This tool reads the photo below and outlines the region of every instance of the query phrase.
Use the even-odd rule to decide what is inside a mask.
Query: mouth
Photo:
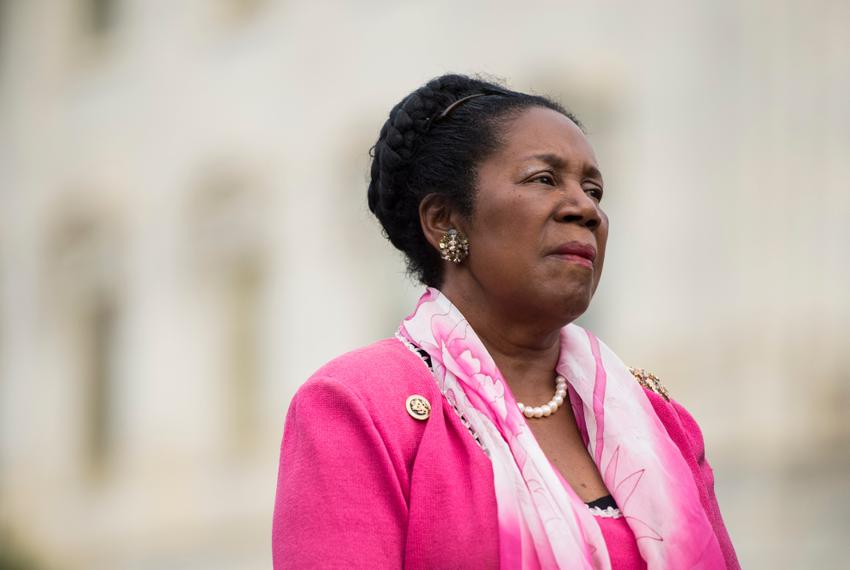
[[[596,248],[591,245],[578,242],[569,242],[558,247],[548,255],[561,259],[567,262],[574,263],[589,268],[593,269],[593,263],[597,254]]]

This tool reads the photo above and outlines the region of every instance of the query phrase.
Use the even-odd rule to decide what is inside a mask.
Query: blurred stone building
[[[369,149],[390,106],[413,87],[445,71],[484,72],[507,78],[512,86],[555,95],[583,118],[605,173],[612,228],[605,278],[585,321],[631,364],[653,369],[703,425],[727,522],[746,568],[847,568],[850,455],[850,224],[850,6],[839,2],[748,1],[555,3],[331,1],[259,0],[0,0],[0,547],[48,569],[267,568],[278,446],[289,397],[310,372],[335,354],[391,334],[419,293],[365,207]]]

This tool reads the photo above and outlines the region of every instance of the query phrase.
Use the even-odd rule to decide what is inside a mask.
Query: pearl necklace
[[[541,406],[527,406],[521,402],[517,402],[518,409],[528,418],[537,418],[550,416],[556,412],[563,403],[566,397],[567,392],[566,383],[566,379],[562,376],[556,375],[556,389],[554,397],[548,402]]]

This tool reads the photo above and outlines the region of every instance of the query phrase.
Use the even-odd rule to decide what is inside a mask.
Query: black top
[[[613,497],[610,494],[595,500],[586,503],[588,507],[593,508],[598,508],[604,510],[610,507],[615,509],[618,508],[616,503]]]

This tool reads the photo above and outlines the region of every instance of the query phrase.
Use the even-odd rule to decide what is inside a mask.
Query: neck
[[[530,318],[526,315],[515,315],[509,309],[510,303],[502,304],[491,298],[481,289],[472,294],[459,287],[445,284],[440,290],[462,313],[491,355],[514,395],[519,401],[549,400],[554,385],[555,369],[560,351],[560,326],[556,324],[546,324],[544,319]]]

